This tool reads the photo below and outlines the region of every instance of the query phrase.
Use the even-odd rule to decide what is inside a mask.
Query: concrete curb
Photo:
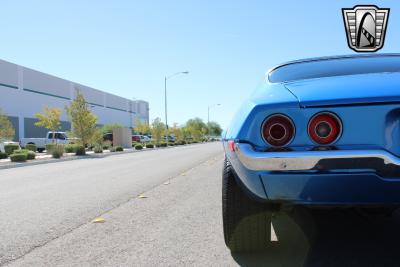
[[[139,150],[133,150],[118,152],[98,153],[88,154],[84,156],[65,156],[59,159],[49,158],[51,159],[39,159],[20,163],[12,162],[8,162],[0,165],[0,170],[16,168],[28,166],[32,166],[44,164],[54,163],[68,161],[83,159],[89,159],[104,158],[110,156],[125,154],[131,153],[135,153],[165,149],[170,149],[178,147],[184,147],[202,144],[204,143],[198,143],[194,144],[180,146],[172,146],[166,147],[154,148]]]

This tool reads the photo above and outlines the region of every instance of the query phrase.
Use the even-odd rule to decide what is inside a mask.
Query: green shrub
[[[26,149],[18,149],[20,150],[15,150],[13,154],[25,154],[27,156],[27,160],[31,160],[35,159],[36,155],[36,153],[30,150]]]
[[[108,149],[112,146],[112,142],[108,140],[107,140],[103,142],[103,149]]]
[[[26,154],[30,151],[26,149],[19,149],[17,150],[16,150],[12,153],[15,154],[22,154],[20,153],[25,154]]]
[[[110,149],[110,152],[116,152],[116,147],[112,147],[114,146],[110,147],[109,151]]]
[[[36,155],[37,154],[33,151],[28,151],[27,154],[27,160],[31,160],[35,159]]]
[[[167,143],[163,142],[162,142],[157,146],[162,147],[166,147],[167,145]]]
[[[52,152],[53,150],[56,146],[56,144],[52,143],[50,144],[46,144],[45,147],[46,152],[48,155],[52,155]]]
[[[146,146],[146,148],[154,148],[154,144],[151,143],[147,143]]]
[[[138,143],[135,147],[136,150],[142,150],[143,149],[143,145],[139,144]]]
[[[0,159],[6,159],[8,157],[7,153],[3,152],[0,152]]]
[[[77,145],[76,148],[75,155],[79,156],[80,155],[84,155],[86,154],[85,147],[82,145]]]
[[[170,142],[169,141],[168,146],[175,146],[176,145],[175,142]]]
[[[53,158],[60,158],[62,157],[64,153],[64,149],[65,149],[63,145],[56,145],[52,148],[52,152],[51,154]]]
[[[65,152],[68,153],[76,153],[77,145],[75,144],[68,144],[64,146]]]
[[[116,149],[117,152],[119,152],[123,151],[123,148],[121,146],[117,146]]]
[[[6,144],[8,145],[4,145],[4,149],[6,154],[9,155],[13,154],[14,150],[16,150],[20,149],[19,145],[15,144]]]
[[[35,144],[27,144],[25,147],[25,149],[35,152],[37,151],[37,148]]]
[[[15,154],[11,154],[10,157],[11,161],[14,162],[25,162],[27,159],[27,154],[25,153],[17,153]]]
[[[103,147],[99,145],[96,145],[94,148],[94,153],[103,153]]]

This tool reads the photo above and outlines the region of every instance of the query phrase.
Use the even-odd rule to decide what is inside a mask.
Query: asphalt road
[[[116,155],[99,159],[85,159],[11,169],[0,170],[0,265],[15,260],[28,253],[36,250],[46,244],[86,224],[96,217],[120,206],[135,198],[141,193],[149,190],[213,157],[223,155],[221,143],[215,143],[203,144],[127,154]]]
[[[3,262],[12,266],[253,266],[399,266],[400,215],[398,211],[392,217],[369,217],[350,210],[310,210],[302,207],[281,211],[273,218],[274,241],[266,245],[265,251],[252,254],[231,254],[224,244],[222,232],[221,203],[221,169],[223,157],[220,144],[209,144],[196,146],[116,156],[103,159],[74,161],[19,169],[7,170],[12,177],[4,176],[7,171],[0,171],[1,218],[0,223],[1,253]],[[93,223],[92,219],[99,216],[104,219],[104,223]],[[92,173],[87,169],[94,167],[101,169]],[[58,175],[44,175],[51,169]]]

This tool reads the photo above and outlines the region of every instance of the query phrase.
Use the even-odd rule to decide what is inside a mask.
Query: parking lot
[[[399,215],[389,218],[366,218],[350,210],[321,211],[301,208],[277,213],[273,221],[273,228],[276,233],[275,241],[268,244],[265,251],[252,254],[232,255],[223,242],[221,207],[221,169],[223,158],[222,146],[218,143],[203,144],[137,153],[116,155],[99,159],[86,159],[4,170],[0,170],[0,199],[1,227],[0,264],[14,266],[239,266],[397,266],[399,258],[397,249],[400,232]],[[94,223],[94,218],[101,222]]]

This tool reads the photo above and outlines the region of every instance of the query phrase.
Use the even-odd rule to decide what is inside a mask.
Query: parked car
[[[43,152],[45,149],[46,144],[50,144],[53,143],[53,132],[48,132],[45,138],[22,138],[20,141],[20,147],[24,147],[28,144],[35,144],[39,152]],[[70,143],[70,139],[66,136],[65,132],[54,132],[54,137],[55,141],[59,144],[66,144]]]
[[[106,141],[111,141],[109,142],[113,143],[113,133],[107,133],[103,135],[103,140]]]
[[[383,54],[329,57],[290,62],[276,67],[268,73],[265,81],[249,100],[245,102],[223,137],[223,144],[226,154],[223,175],[223,226],[226,245],[233,251],[247,251],[265,247],[270,239],[270,226],[272,214],[283,207],[302,205],[309,207],[354,207],[371,216],[378,214],[389,214],[400,205],[400,55],[387,55]]]
[[[151,137],[150,139],[149,137],[145,135],[141,135],[140,140],[140,142],[145,142],[143,143],[150,142],[151,141]]]
[[[140,142],[141,140],[141,135],[132,135],[132,142]]]
[[[135,142],[150,142],[151,140],[152,139],[145,135],[132,135],[132,141]]]
[[[171,142],[175,142],[176,141],[176,137],[171,135],[169,135],[167,139],[167,136],[165,136],[163,137],[165,141]]]

